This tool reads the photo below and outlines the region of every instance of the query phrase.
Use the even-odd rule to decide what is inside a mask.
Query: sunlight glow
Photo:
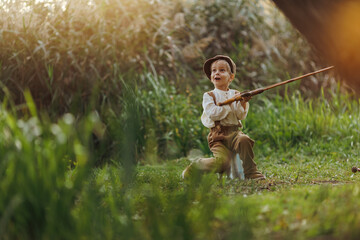
[[[358,63],[360,61],[358,51],[360,36],[360,30],[359,26],[360,18],[359,11],[360,13],[360,2],[346,2],[343,4],[339,4],[339,7],[333,17],[335,25],[330,29],[333,39],[337,39],[334,42],[336,49],[342,49],[336,57],[340,58],[344,63],[349,64],[353,63],[356,58]]]

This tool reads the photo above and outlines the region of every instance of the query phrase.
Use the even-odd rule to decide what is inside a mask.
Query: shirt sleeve
[[[249,102],[246,102],[245,110],[243,107],[244,106],[242,106],[240,101],[236,101],[232,104],[233,110],[234,113],[235,111],[236,117],[239,119],[237,120],[242,120],[246,118],[249,108]]]
[[[219,106],[216,105],[213,98],[207,93],[206,92],[203,96],[203,104],[204,113],[213,121],[219,121],[225,118],[231,111],[231,109],[229,105]]]

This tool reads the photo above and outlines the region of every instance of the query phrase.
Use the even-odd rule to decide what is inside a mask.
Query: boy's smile
[[[231,73],[229,64],[224,60],[219,60],[212,63],[211,68],[211,81],[217,89],[225,91],[227,91],[229,85],[234,78],[234,74]]]

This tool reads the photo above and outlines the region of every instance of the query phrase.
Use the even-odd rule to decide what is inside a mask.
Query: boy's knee
[[[239,142],[240,143],[248,143],[253,145],[254,143],[254,141],[248,136],[243,134],[239,134],[237,137],[237,139]]]
[[[253,140],[248,136],[244,134],[238,134],[234,140],[234,148],[236,149],[240,149],[241,145],[243,147],[253,147],[254,143],[254,140]]]
[[[250,140],[250,139],[247,135],[241,134],[240,136],[240,133],[237,137],[239,142],[249,142]]]

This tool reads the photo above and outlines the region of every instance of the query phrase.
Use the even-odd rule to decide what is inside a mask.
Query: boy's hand
[[[243,102],[241,103],[245,103],[249,101],[251,101],[249,100],[253,97],[251,96],[242,96],[239,101]],[[235,97],[239,97],[242,95],[240,94],[235,94]]]
[[[245,102],[245,103],[251,100],[252,96],[243,96],[241,100],[239,101],[244,102]]]
[[[245,110],[246,106],[246,103],[253,97],[250,95],[246,95],[248,96],[243,96],[240,98],[240,102],[242,106]],[[236,94],[235,97],[239,97],[241,96],[241,92],[240,94]]]

